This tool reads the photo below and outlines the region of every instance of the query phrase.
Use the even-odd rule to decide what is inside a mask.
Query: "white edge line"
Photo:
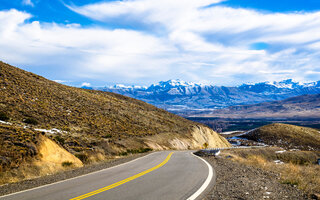
[[[1,200],[2,198],[14,195],[21,193],[30,191],[53,185],[68,181],[82,177],[90,175],[104,171],[112,169],[120,166],[125,165],[130,163],[141,159],[156,153],[159,153],[157,152],[153,152],[153,153],[137,158],[128,162],[127,162],[117,165],[107,168],[92,172],[82,175],[67,179],[52,183],[43,185],[41,186],[36,187],[24,190],[13,193],[8,194],[0,197]],[[54,175],[53,173],[52,175]]]
[[[200,157],[195,155],[191,152],[192,155],[200,159],[205,163],[206,163],[207,166],[209,171],[208,176],[204,183],[203,184],[195,193],[188,198],[186,199],[189,200],[194,200],[207,188],[211,181],[213,177],[213,171],[212,167],[207,161]]]

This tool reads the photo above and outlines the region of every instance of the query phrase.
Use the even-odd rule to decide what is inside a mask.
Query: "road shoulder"
[[[274,173],[269,172],[253,167],[244,165],[233,161],[229,159],[220,157],[216,158],[211,156],[212,157],[202,157],[212,165],[216,171],[217,177],[216,184],[211,189],[211,190],[203,199],[225,200],[252,199],[294,199],[298,200],[309,199],[303,192],[292,186],[279,183],[279,175]]]

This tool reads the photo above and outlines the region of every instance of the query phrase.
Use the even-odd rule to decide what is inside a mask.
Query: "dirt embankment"
[[[39,151],[40,155],[38,160],[37,158],[33,163],[37,166],[40,171],[40,174],[49,174],[60,171],[64,170],[67,167],[71,167],[75,168],[82,167],[83,163],[76,157],[72,154],[67,151],[56,143],[50,139],[44,136],[40,135],[40,140]]]
[[[20,162],[15,165],[6,163],[0,163],[2,168],[0,171],[0,185],[2,184],[23,181],[21,180],[31,179],[51,174],[70,169],[82,167],[83,163],[79,159],[59,145],[52,140],[43,135],[39,134],[35,134],[36,139],[37,142],[32,146],[29,144],[20,143],[8,141],[8,152],[0,152],[3,154],[0,158],[5,158],[9,161],[15,158],[20,158]],[[11,150],[18,145],[25,146],[32,149],[35,153],[31,154],[26,150],[22,149],[16,152],[9,152]],[[28,152],[24,154],[23,152]],[[14,153],[15,157],[12,155]]]
[[[159,135],[150,137],[145,140],[144,143],[154,150],[161,150],[174,149],[179,150],[196,149],[209,148],[226,147],[230,147],[231,145],[226,139],[211,129],[201,125],[193,126],[189,134],[183,136],[175,134]]]

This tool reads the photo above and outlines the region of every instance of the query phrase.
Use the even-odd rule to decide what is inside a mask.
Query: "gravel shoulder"
[[[20,182],[7,184],[0,186],[0,196],[25,190],[56,182],[72,178],[93,172],[108,168],[124,163],[128,162],[135,159],[146,155],[150,153],[142,153],[140,154],[136,154],[130,155],[126,157],[115,159],[110,160],[90,165],[84,166],[84,167],[66,171],[60,172],[59,173],[46,176],[33,179],[27,180]]]
[[[214,168],[216,172],[217,178],[215,186],[211,190],[203,199],[208,200],[249,200],[272,199],[276,200],[283,199],[291,199],[300,200],[311,199],[300,190],[295,187],[288,185],[279,183],[279,179],[280,175],[275,173],[269,172],[253,167],[244,165],[233,161],[227,158],[208,156],[202,157],[209,162]]]

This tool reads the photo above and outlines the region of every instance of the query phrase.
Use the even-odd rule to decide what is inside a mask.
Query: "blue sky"
[[[163,80],[175,79],[220,85],[238,85],[246,82],[277,81],[290,78],[305,82],[320,80],[320,0],[277,0],[164,0],[160,1],[150,0],[107,1],[85,0],[0,0],[0,60],[68,85],[79,86],[83,84],[96,86],[111,85],[116,83],[146,85]]]

